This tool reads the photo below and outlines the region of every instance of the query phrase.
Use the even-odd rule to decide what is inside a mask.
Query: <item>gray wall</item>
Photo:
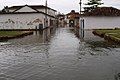
[[[91,17],[84,17],[85,25],[85,29],[99,29],[104,28],[102,29],[111,28],[119,27],[120,29],[120,17],[93,17],[89,16]]]

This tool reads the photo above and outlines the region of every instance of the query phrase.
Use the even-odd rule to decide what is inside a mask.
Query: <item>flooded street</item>
[[[91,30],[86,30],[85,33],[85,39],[81,39],[77,38],[73,29],[65,28],[58,28],[54,31],[52,31],[51,30],[51,35],[46,35],[46,31],[42,32],[34,32],[34,34],[23,38],[13,39],[4,42],[0,42],[0,80],[120,80],[120,47],[116,45],[112,45],[108,43],[101,38],[93,35]],[[50,31],[47,31],[47,33],[50,33]]]

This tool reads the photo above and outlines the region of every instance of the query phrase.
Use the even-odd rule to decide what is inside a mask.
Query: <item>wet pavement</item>
[[[85,33],[85,38],[83,39],[79,39],[75,34],[74,30],[69,28],[59,28],[54,31],[53,32],[52,30],[50,35],[50,31],[46,31],[42,32],[34,32],[34,35],[27,36],[23,38],[14,39],[3,42],[0,42],[0,80],[120,80],[120,48],[119,46],[108,43],[101,38],[93,35],[91,30],[86,30]],[[49,34],[47,36],[46,32]]]

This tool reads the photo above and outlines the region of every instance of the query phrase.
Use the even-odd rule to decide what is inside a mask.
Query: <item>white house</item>
[[[42,5],[24,5],[20,6],[16,6],[8,7],[4,9],[0,12],[0,29],[36,29],[36,28],[38,29],[42,27],[43,28],[47,27],[46,26],[45,24],[46,22],[48,27],[55,26],[56,22],[55,24],[56,16],[55,18],[56,14],[56,10],[53,9]]]
[[[104,29],[107,28],[105,29],[111,28],[112,28],[112,29],[117,27],[120,28],[120,10],[112,7],[100,7],[90,12],[86,12],[83,16],[84,21],[85,29],[102,29],[100,28]]]

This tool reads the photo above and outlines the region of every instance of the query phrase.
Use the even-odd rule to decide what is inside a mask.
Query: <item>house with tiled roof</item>
[[[2,10],[0,12],[0,29],[38,29],[42,27],[42,28],[51,27],[55,26],[56,22],[55,24],[56,20],[56,10],[53,9],[49,7],[42,5],[23,5],[19,6],[6,7]]]
[[[66,13],[67,19],[66,18],[68,25],[68,26],[73,27],[80,25],[79,24],[79,19],[80,15],[79,12],[75,12],[75,10],[71,10],[71,12],[67,14]]]
[[[87,29],[94,29],[109,28],[113,28],[120,27],[120,10],[116,8],[112,7],[99,7],[95,9],[94,10],[89,12],[85,12],[82,16],[84,20],[86,30]]]

